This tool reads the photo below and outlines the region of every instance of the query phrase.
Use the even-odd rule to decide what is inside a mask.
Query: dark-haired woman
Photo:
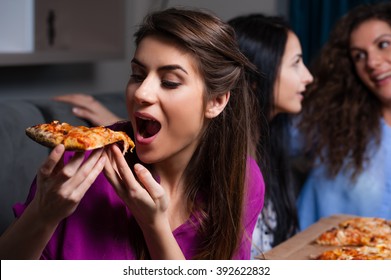
[[[267,16],[260,14],[253,14],[234,18],[228,22],[235,30],[240,49],[257,68],[261,76],[253,76],[252,85],[256,90],[256,94],[263,113],[260,117],[268,121],[270,127],[262,127],[261,135],[270,135],[270,142],[258,145],[258,151],[265,164],[260,164],[264,174],[270,174],[266,179],[266,189],[265,206],[262,213],[259,217],[253,236],[253,245],[252,253],[253,257],[268,250],[284,241],[295,233],[298,227],[295,200],[295,187],[292,182],[289,162],[290,128],[290,115],[300,113],[302,106],[303,94],[307,86],[313,79],[307,68],[303,63],[301,46],[298,38],[286,22],[280,17]]]

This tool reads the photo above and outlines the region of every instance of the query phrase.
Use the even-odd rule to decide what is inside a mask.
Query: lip
[[[138,112],[134,112],[134,114],[133,114],[135,118],[145,119],[148,120],[152,120],[157,121],[157,119],[150,114],[149,113],[137,111]]]
[[[142,136],[137,132],[135,135],[135,139],[137,144],[142,145],[146,145],[150,144],[154,141],[158,134],[155,134],[155,135],[151,137],[145,138]]]

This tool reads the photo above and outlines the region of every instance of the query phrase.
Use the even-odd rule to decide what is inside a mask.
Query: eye
[[[302,56],[300,55],[298,55],[293,62],[292,66],[295,67],[297,67],[301,64],[302,60]]]
[[[366,54],[365,53],[361,51],[357,51],[357,52],[352,53],[352,57],[353,61],[357,62],[362,60],[366,58]]]
[[[162,82],[162,86],[169,89],[173,89],[178,88],[181,84],[179,83],[166,80],[163,80]]]
[[[384,49],[390,46],[390,42],[388,41],[380,41],[378,45],[378,46],[380,49]]]
[[[147,75],[147,74],[144,68],[139,65],[140,64],[134,63],[132,61],[131,68],[131,72],[129,80],[130,83],[140,83],[144,81]]]
[[[136,74],[132,74],[130,77],[129,83],[130,82],[135,83],[139,83],[143,81],[144,80],[144,76],[142,75]]]

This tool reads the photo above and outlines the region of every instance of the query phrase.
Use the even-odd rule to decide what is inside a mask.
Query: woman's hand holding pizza
[[[32,203],[47,222],[57,223],[74,212],[82,198],[101,171],[103,170],[106,159],[103,153],[103,149],[94,150],[88,158],[84,162],[84,152],[77,152],[65,166],[62,159],[65,150],[63,145],[58,145],[53,150],[48,157],[39,170],[37,176],[37,193]]]
[[[168,225],[168,219],[166,214],[168,207],[168,198],[162,186],[156,181],[148,170],[140,164],[136,164],[134,168],[135,174],[131,171],[126,161],[118,147],[116,145],[112,145],[107,151],[108,157],[105,167],[105,174],[114,187],[117,193],[124,201],[136,219],[142,229],[155,229],[164,224]]]
[[[111,145],[109,149],[106,150],[108,159],[105,165],[105,172],[106,176],[134,216],[142,230],[150,255],[152,259],[185,259],[185,258],[172,232],[168,216],[169,199],[163,187],[155,180],[150,172],[145,167],[140,164],[135,164],[134,169],[135,175],[134,175],[119,148],[115,145]]]

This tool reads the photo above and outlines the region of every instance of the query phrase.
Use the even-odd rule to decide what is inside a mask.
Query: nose
[[[147,77],[141,82],[136,86],[132,89],[134,90],[133,95],[134,99],[138,104],[145,105],[152,104],[155,102],[156,98],[156,93],[158,89],[157,89],[153,78],[149,78]]]
[[[312,75],[306,66],[304,66],[304,70],[303,81],[306,85],[312,83],[313,81],[313,77]]]
[[[374,69],[380,65],[382,61],[381,55],[375,52],[368,52],[367,57],[367,67],[370,69]]]

